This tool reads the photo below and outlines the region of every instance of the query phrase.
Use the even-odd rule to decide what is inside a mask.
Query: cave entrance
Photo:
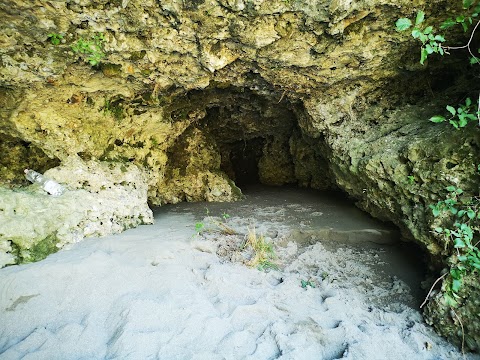
[[[404,281],[413,287],[417,285],[413,295],[418,302],[421,292],[419,285],[425,274],[423,265],[420,259],[411,262],[401,243],[398,229],[390,224],[384,224],[359,209],[336,186],[329,166],[329,149],[322,135],[312,139],[303,130],[301,125],[309,122],[301,101],[297,102],[283,98],[279,103],[280,93],[230,87],[188,93],[188,104],[202,110],[202,116],[184,133],[183,138],[171,152],[174,165],[182,176],[188,178],[190,171],[202,172],[208,164],[212,170],[226,175],[248,195],[239,203],[224,203],[204,197],[199,200],[209,200],[208,204],[184,204],[185,209],[198,209],[198,222],[204,221],[205,207],[214,215],[228,213],[233,216],[238,215],[238,209],[242,207],[242,215],[252,218],[265,229],[265,234],[275,243],[282,241],[278,235],[278,228],[288,225],[291,229],[288,240],[300,248],[320,242],[329,251],[341,257],[342,248],[350,254],[356,253],[369,259],[377,251],[381,260],[374,268],[377,274],[388,274],[387,278],[400,275],[392,273],[391,269],[402,267]],[[280,224],[267,212],[274,208],[283,217]],[[257,184],[278,186],[292,185],[281,189],[252,186]],[[185,191],[187,201],[195,192],[193,186]],[[205,188],[213,187],[207,181],[199,182]],[[191,160],[200,157],[209,161],[197,161]],[[310,189],[328,191],[319,194]],[[379,275],[377,281],[387,281]],[[191,108],[184,113],[195,113]],[[187,186],[194,181],[183,181]],[[267,207],[262,214],[262,206]],[[390,268],[383,264],[393,264]],[[288,242],[280,246],[287,247]]]
[[[307,116],[301,102],[291,101],[274,92],[229,87],[225,89],[212,89],[199,94],[190,95],[190,103],[198,103],[197,96],[207,100],[204,117],[195,126],[205,135],[206,141],[213,144],[221,159],[219,169],[240,187],[257,183],[267,185],[277,186],[290,184],[319,189],[328,189],[333,187],[328,166],[323,138],[313,139],[304,134],[299,124],[302,117]]]

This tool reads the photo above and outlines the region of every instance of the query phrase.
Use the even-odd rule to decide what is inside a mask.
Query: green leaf
[[[195,224],[195,228],[196,232],[201,232],[202,230],[205,226],[203,223],[199,222]]]
[[[423,47],[421,49],[421,55],[420,62],[423,66],[424,64],[424,63],[428,56],[428,54],[427,50]]]
[[[452,307],[456,307],[457,306],[457,302],[453,297],[446,293],[444,295],[444,299],[447,305],[448,306]]]
[[[469,98],[466,98],[465,103],[466,106],[469,107],[470,107],[472,103],[471,98],[467,97]]]
[[[447,111],[449,111],[454,117],[456,114],[456,109],[453,107],[449,105],[446,106]]]
[[[457,248],[464,248],[466,245],[463,240],[459,239],[461,238],[456,238],[454,241],[454,247]]]
[[[424,21],[425,17],[425,13],[424,12],[420,10],[417,14],[415,22],[415,25],[419,25],[420,24]]]
[[[423,34],[418,28],[414,28],[411,33],[412,37],[416,39],[423,35]]]
[[[437,115],[438,116],[434,116],[429,119],[432,122],[437,123],[444,122],[446,120],[445,117]]]
[[[450,268],[450,275],[455,279],[461,279],[463,275],[464,271],[458,267],[452,267],[454,268]]]
[[[468,218],[470,219],[474,219],[476,215],[475,211],[472,209],[468,209],[467,214]]]
[[[476,263],[475,263],[470,264],[477,269],[480,269],[480,264]]]
[[[441,227],[436,227],[434,230],[439,233],[442,233],[443,232],[443,228]]]
[[[475,57],[471,57],[470,59],[470,63],[471,65],[475,64],[480,63],[480,59]]]
[[[412,23],[410,19],[406,18],[401,18],[397,20],[395,24],[396,24],[396,30],[399,31],[404,31],[411,27],[412,25]]]
[[[433,27],[431,26],[429,26],[423,30],[423,33],[426,35],[431,34],[433,30]]]
[[[467,256],[463,255],[461,255],[457,256],[457,257],[459,261],[463,262],[467,260]]]
[[[456,191],[456,187],[451,185],[451,186],[446,187],[445,189],[450,192],[454,192]]]
[[[428,43],[425,47],[426,50],[429,55],[433,53],[434,51],[433,47],[429,44]]]
[[[455,190],[456,194],[461,195],[463,192],[463,190],[459,188],[458,188]]]
[[[445,38],[441,35],[436,35],[434,38],[434,40],[441,42],[444,42],[445,40]]]
[[[462,16],[457,16],[456,19],[455,19],[457,23],[463,23],[465,20],[465,16],[461,15]]]
[[[456,292],[457,294],[460,289],[462,284],[462,280],[460,279],[454,279],[452,282],[452,291]]]
[[[463,0],[463,8],[466,9],[470,8],[474,2],[474,0]]]
[[[450,120],[449,122],[455,129],[459,130],[459,127],[457,121],[453,120]]]
[[[441,24],[440,28],[443,29],[447,29],[456,25],[456,22],[452,19],[451,18],[446,20]]]

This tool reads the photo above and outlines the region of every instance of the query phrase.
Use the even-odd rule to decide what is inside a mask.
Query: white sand
[[[215,254],[218,240],[193,237],[195,219],[190,215],[161,213],[153,226],[143,226],[115,236],[84,241],[34,264],[10,267],[0,270],[0,359],[256,359],[448,359],[462,359],[461,353],[435,334],[432,329],[423,324],[420,313],[407,305],[411,302],[408,286],[397,278],[386,280],[372,274],[370,265],[379,261],[375,251],[360,252],[350,247],[327,251],[323,245],[316,244],[300,251],[293,242],[277,250],[280,258],[287,266],[282,270],[265,273],[245,266],[224,261]],[[316,287],[301,288],[301,279],[316,282]],[[470,354],[469,359],[480,359]]]

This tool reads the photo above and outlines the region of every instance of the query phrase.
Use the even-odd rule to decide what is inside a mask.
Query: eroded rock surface
[[[50,196],[37,185],[32,185],[25,190],[0,188],[0,266],[22,262],[38,261],[68,244],[77,242],[88,236],[100,236],[121,232],[128,228],[153,223],[153,215],[147,204],[147,185],[142,172],[134,165],[127,165],[115,163],[97,163],[92,161],[87,163],[73,157],[65,160],[62,165],[46,172],[46,175],[62,183],[67,189],[62,196]]]

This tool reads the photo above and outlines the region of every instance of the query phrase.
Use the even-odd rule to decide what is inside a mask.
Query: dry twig
[[[431,287],[423,302],[420,306],[421,309],[426,303],[427,303],[431,293],[433,290],[436,284],[448,274],[449,273],[445,273],[438,278],[436,280]]]

